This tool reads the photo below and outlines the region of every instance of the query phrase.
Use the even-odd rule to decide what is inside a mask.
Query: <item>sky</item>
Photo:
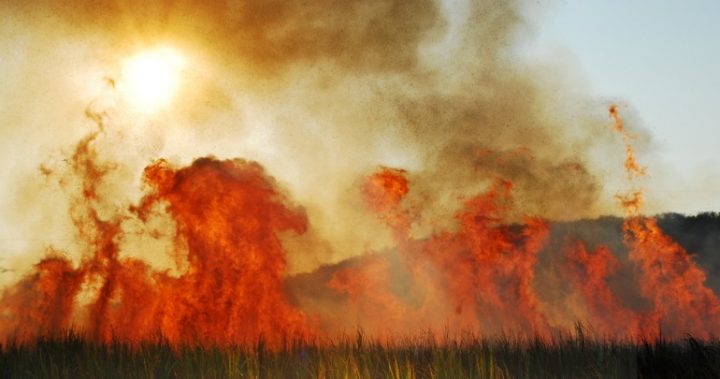
[[[652,153],[655,157],[649,167],[652,176],[647,195],[664,198],[665,210],[679,212],[720,211],[720,154],[717,149],[720,138],[720,97],[717,92],[720,82],[720,2],[709,0],[675,1],[634,1],[604,0],[600,1],[568,1],[549,4],[536,4],[532,9],[543,10],[536,18],[537,44],[532,47],[543,54],[562,54],[589,84],[594,95],[610,100],[618,100],[632,109],[640,127],[648,130],[651,136]]]
[[[120,10],[107,0],[107,8],[48,0],[36,9],[21,2],[0,3],[0,177],[0,252],[27,250],[28,240],[39,245],[67,239],[66,202],[58,183],[39,174],[40,165],[63,170],[74,145],[91,130],[83,111],[106,106],[99,99],[114,104],[114,128],[107,138],[122,138],[123,143],[109,142],[102,153],[126,163],[119,203],[141,197],[140,174],[149,161],[162,157],[185,164],[202,155],[255,159],[290,189],[293,199],[307,207],[310,218],[338,250],[360,251],[366,248],[353,223],[336,223],[339,213],[370,228],[385,230],[358,202],[357,181],[380,164],[416,172],[414,195],[434,198],[432,209],[451,215],[459,197],[485,188],[488,182],[477,179],[478,169],[488,178],[500,172],[518,183],[515,194],[524,211],[553,219],[571,219],[621,213],[612,195],[623,192],[622,143],[610,132],[607,106],[619,102],[630,130],[642,137],[637,142],[639,162],[648,166],[647,213],[720,211],[720,157],[715,150],[720,137],[720,98],[712,91],[720,85],[719,1],[522,1],[522,18],[516,17],[515,1],[443,0],[445,12],[435,12],[434,1],[388,2],[349,2],[359,19],[348,20],[348,9],[317,9],[302,0],[251,2],[249,14],[263,14],[273,22],[255,23],[222,7],[226,2],[160,2],[150,6],[139,0]],[[148,34],[183,51],[187,66],[174,106],[151,121],[137,119],[109,87],[107,77],[122,78],[125,62],[143,52]],[[504,62],[500,59],[513,32],[519,32],[516,50],[525,55],[525,62]],[[476,154],[490,147],[498,157]],[[588,171],[565,171],[584,163]],[[512,161],[497,168],[493,159]],[[546,108],[562,110],[548,115]],[[576,125],[587,128],[574,134]]]

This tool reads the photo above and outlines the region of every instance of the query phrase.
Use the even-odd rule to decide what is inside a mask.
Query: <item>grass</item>
[[[269,351],[261,341],[251,349],[238,347],[228,348],[172,347],[163,342],[132,347],[124,343],[93,344],[74,334],[55,339],[40,339],[31,344],[8,344],[0,349],[0,378],[7,378],[638,378],[720,378],[720,341],[704,342],[689,337],[683,341],[621,342],[589,340],[581,335],[545,341],[503,337],[493,339],[467,338],[460,342],[437,343],[431,338],[389,345],[365,340],[360,332],[356,337],[343,339],[323,346],[295,342],[278,351]]]

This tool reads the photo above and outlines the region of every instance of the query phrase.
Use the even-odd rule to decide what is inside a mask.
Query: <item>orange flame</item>
[[[105,342],[117,339],[134,343],[161,338],[173,344],[210,345],[253,344],[261,338],[272,346],[278,346],[287,338],[310,335],[311,329],[305,315],[289,303],[284,293],[285,253],[277,234],[285,230],[304,232],[307,222],[303,211],[288,208],[285,199],[259,165],[241,160],[221,161],[211,158],[198,159],[189,167],[176,169],[164,161],[155,162],[145,170],[145,179],[152,189],[133,210],[144,220],[157,204],[164,206],[177,225],[175,248],[187,258],[188,269],[177,278],[162,272],[155,272],[143,261],[120,257],[116,241],[120,231],[120,218],[105,220],[99,216],[94,201],[99,196],[98,187],[107,169],[97,163],[92,144],[96,134],[80,142],[73,157],[73,169],[83,177],[83,200],[74,206],[74,219],[82,236],[91,244],[92,250],[75,270],[65,258],[48,257],[36,265],[37,269],[2,298],[4,311],[13,315],[16,324],[0,328],[4,339],[26,340],[39,336],[57,335],[70,330],[73,317],[78,317],[83,332],[96,341]],[[88,305],[81,308],[77,298],[81,284],[96,286]]]
[[[680,337],[685,333],[691,332],[700,337],[706,338],[720,331],[720,303],[713,291],[705,286],[705,275],[684,249],[661,231],[654,218],[641,216],[642,190],[634,190],[631,194],[617,197],[621,200],[621,205],[631,217],[627,217],[623,225],[625,244],[630,248],[630,260],[639,267],[641,274],[641,290],[643,295],[653,302],[652,318],[663,333],[671,337]],[[609,108],[610,117],[615,121],[614,130],[621,134],[627,155],[625,165],[629,180],[645,174],[645,168],[638,165],[635,159],[630,138],[624,127],[616,105]]]
[[[578,289],[587,304],[590,319],[594,328],[604,335],[617,338],[628,337],[634,337],[651,338],[656,330],[647,330],[645,322],[645,315],[624,307],[617,295],[608,284],[608,279],[620,266],[620,262],[606,246],[601,246],[592,252],[588,252],[584,243],[578,241],[576,244],[568,246],[567,255],[567,272],[574,287]]]
[[[104,115],[89,113],[100,129],[80,141],[70,159],[72,174],[80,180],[79,192],[69,211],[87,251],[76,265],[53,249],[19,283],[4,290],[0,304],[0,343],[30,341],[39,337],[55,337],[74,329],[100,343],[118,340],[133,344],[161,339],[174,345],[251,346],[260,340],[277,349],[292,338],[312,339],[330,337],[346,328],[358,327],[375,337],[390,340],[400,335],[416,335],[418,331],[438,333],[471,331],[486,334],[508,331],[545,338],[558,328],[569,328],[567,321],[553,316],[537,288],[538,256],[548,248],[550,222],[530,215],[520,223],[507,224],[512,205],[513,183],[498,177],[485,191],[465,201],[455,215],[455,226],[416,238],[411,231],[422,222],[422,210],[411,207],[411,184],[404,170],[382,167],[367,177],[361,188],[365,204],[392,232],[395,247],[322,268],[317,293],[304,294],[318,299],[305,304],[287,292],[286,252],[278,234],[286,232],[303,233],[309,226],[304,210],[293,206],[259,164],[242,160],[197,159],[188,167],[176,167],[161,159],[144,168],[145,193],[140,202],[126,209],[105,210],[103,187],[115,164],[102,161],[95,150],[95,141],[104,131]],[[720,333],[720,301],[705,284],[705,274],[682,247],[663,234],[654,219],[642,216],[642,189],[635,189],[617,197],[627,216],[623,224],[624,241],[629,250],[629,261],[621,261],[604,245],[590,252],[581,241],[567,246],[561,270],[573,295],[580,297],[590,324],[604,336],[654,338],[662,334],[675,339],[689,333],[704,339]],[[157,216],[167,218],[175,228],[171,237],[179,273],[156,270],[142,259],[125,257],[118,244],[124,238],[131,238],[121,226],[128,219],[147,223]],[[635,268],[639,294],[647,303],[645,307],[630,306],[611,283],[623,264]],[[625,168],[631,183],[646,172],[635,159],[632,142],[615,105],[609,108],[615,131],[621,134],[626,153]]]
[[[646,175],[646,167],[641,166],[636,160],[632,144],[632,138],[631,134],[627,132],[622,119],[618,111],[618,105],[611,105],[609,108],[609,114],[614,122],[613,126],[613,130],[619,133],[622,137],[622,138],[626,153],[625,163],[624,164],[627,174],[630,179]]]
[[[532,287],[536,254],[543,245],[548,232],[547,222],[529,217],[519,233],[502,224],[505,208],[508,204],[512,186],[510,182],[500,180],[484,194],[467,201],[464,209],[456,215],[461,230],[455,232],[443,232],[424,240],[414,240],[407,234],[412,220],[401,207],[401,200],[409,193],[404,171],[383,168],[369,177],[364,187],[367,204],[394,230],[399,249],[402,253],[402,270],[411,274],[409,291],[403,296],[393,293],[387,272],[389,267],[388,257],[367,259],[360,266],[339,271],[330,282],[331,287],[351,295],[355,303],[359,297],[366,308],[372,306],[376,315],[385,314],[388,320],[403,320],[392,324],[409,331],[419,328],[441,332],[441,322],[449,323],[445,327],[457,332],[464,330],[476,330],[492,333],[507,329],[539,335],[548,332],[548,323],[538,309],[538,301]],[[351,279],[356,286],[349,290]]]
[[[657,332],[672,338],[681,338],[686,332],[700,338],[708,338],[720,332],[720,303],[713,291],[705,286],[705,274],[682,247],[661,231],[654,218],[636,217],[627,220],[623,225],[626,243],[630,249],[630,258],[639,268],[642,274],[641,293],[653,302],[652,319],[662,329]]]

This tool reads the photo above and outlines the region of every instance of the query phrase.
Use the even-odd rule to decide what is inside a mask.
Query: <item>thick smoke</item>
[[[16,265],[18,284],[7,289],[2,299],[3,334],[21,338],[62,333],[70,324],[81,325],[97,340],[111,340],[115,331],[136,342],[159,334],[175,343],[229,344],[246,342],[267,334],[277,343],[289,334],[315,335],[363,327],[382,337],[388,319],[408,333],[424,328],[497,332],[506,328],[545,336],[582,318],[596,320],[602,333],[648,335],[655,331],[639,328],[642,321],[674,316],[688,304],[665,304],[645,287],[626,297],[614,290],[653,270],[645,269],[627,283],[612,287],[626,268],[604,247],[586,247],[574,240],[557,243],[565,262],[560,271],[576,286],[562,294],[563,304],[549,303],[563,288],[536,267],[550,234],[547,220],[569,220],[610,212],[603,175],[613,156],[622,165],[622,146],[613,140],[606,115],[586,111],[587,103],[554,71],[531,66],[512,50],[525,26],[519,3],[499,1],[456,2],[410,1],[229,1],[223,2],[5,1],[2,28],[14,31],[1,39],[16,62],[9,67],[20,76],[5,91],[18,91],[18,99],[10,102],[2,133],[26,144],[5,143],[4,154],[30,156],[8,174],[14,188],[3,194],[8,228],[22,235],[40,236],[48,230],[62,237],[26,245]],[[174,47],[189,59],[180,90],[172,106],[151,117],[133,114],[114,87],[123,80],[117,62],[137,51],[161,45]],[[680,260],[695,279],[687,286],[713,306],[718,302],[703,285],[703,275],[686,256]],[[644,244],[628,236],[626,248],[643,252],[655,243],[671,253],[681,251],[663,236]],[[618,318],[635,317],[635,324],[619,330],[606,318],[608,312]],[[708,334],[701,311],[686,325]],[[646,297],[639,310],[625,304],[631,296]],[[652,230],[653,222],[637,221],[635,234]],[[646,253],[629,254],[633,262],[653,263]],[[334,315],[347,313],[354,316],[338,320]],[[287,274],[308,271],[287,280]]]
[[[381,164],[406,168],[417,174],[413,201],[422,203],[427,218],[437,218],[460,206],[458,199],[483,191],[496,176],[514,181],[517,206],[507,217],[518,220],[525,214],[537,214],[553,219],[573,219],[609,210],[598,202],[602,188],[592,173],[587,141],[601,134],[603,121],[577,117],[580,100],[562,96],[555,73],[528,67],[509,49],[516,43],[523,23],[518,2],[489,1],[445,4],[431,1],[245,2],[174,2],[56,1],[46,0],[38,2],[10,2],[3,5],[3,17],[28,35],[30,46],[75,51],[67,41],[97,55],[88,62],[94,69],[143,47],[167,43],[190,55],[190,67],[174,111],[158,124],[140,128],[132,118],[118,122],[140,154],[130,155],[126,162],[136,173],[147,161],[163,156],[185,162],[208,153],[224,157],[251,156],[288,185],[298,201],[305,205],[315,228],[313,239],[329,241],[333,251],[326,258],[337,260],[367,248],[379,248],[390,241],[383,227],[358,202],[358,179]],[[85,80],[101,82],[100,77],[117,75],[117,70],[108,67],[107,72]],[[26,64],[43,66],[21,48]],[[52,110],[60,109],[58,96],[48,99]],[[61,86],[53,77],[48,85]],[[296,240],[292,246],[308,245]],[[60,120],[78,119],[65,115]]]

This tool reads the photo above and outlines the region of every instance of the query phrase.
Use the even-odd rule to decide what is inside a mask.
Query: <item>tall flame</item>
[[[720,302],[712,290],[705,286],[705,274],[682,247],[661,231],[655,219],[642,215],[642,189],[635,188],[628,194],[618,196],[619,201],[627,216],[623,224],[624,241],[629,250],[629,259],[638,268],[640,292],[652,305],[650,310],[633,314],[619,303],[608,287],[606,280],[617,263],[606,247],[601,247],[593,254],[588,254],[583,244],[578,244],[575,251],[570,253],[570,257],[579,265],[584,273],[575,279],[589,304],[593,314],[599,317],[600,323],[611,331],[617,331],[602,315],[610,316],[610,320],[631,320],[624,332],[651,338],[663,335],[676,339],[689,332],[697,337],[707,338],[716,334],[720,324]],[[616,105],[609,107],[610,116],[614,122],[613,130],[620,134],[626,150],[625,169],[630,183],[647,172],[636,160],[632,144]]]
[[[412,186],[406,170],[383,167],[367,176],[359,188],[368,210],[392,232],[394,246],[385,251],[376,251],[305,275],[306,284],[316,281],[314,290],[292,290],[287,273],[287,256],[282,237],[285,233],[305,233],[309,224],[303,208],[295,207],[258,163],[237,159],[199,158],[187,167],[177,167],[165,160],[157,160],[144,169],[144,194],[138,203],[123,207],[109,206],[102,189],[115,166],[99,158],[95,143],[105,133],[104,114],[87,113],[99,128],[79,142],[70,158],[70,173],[81,180],[70,213],[86,251],[77,265],[53,248],[20,282],[4,290],[0,305],[0,342],[27,342],[39,337],[55,337],[73,330],[96,342],[123,341],[133,344],[161,339],[174,345],[251,346],[261,339],[277,349],[294,338],[308,339],[331,338],[356,327],[390,342],[402,335],[416,336],[418,331],[489,334],[510,332],[543,338],[582,320],[602,335],[623,338],[682,337],[686,332],[705,339],[720,332],[720,301],[705,284],[705,275],[688,253],[659,229],[656,220],[642,215],[641,188],[635,186],[629,195],[618,196],[627,216],[623,223],[624,241],[644,305],[630,304],[612,283],[624,263],[604,244],[589,250],[582,241],[566,240],[563,266],[558,268],[567,281],[568,304],[579,298],[581,313],[559,318],[536,282],[540,256],[549,246],[551,222],[531,215],[511,224],[507,216],[513,205],[513,182],[498,177],[484,192],[464,200],[454,216],[455,225],[421,237],[414,236],[413,227],[422,225],[422,211],[410,202]],[[120,242],[134,238],[123,226],[129,219],[149,226],[156,217],[170,222],[175,272],[159,270],[141,258],[132,258],[123,253]],[[631,184],[646,172],[635,159],[632,143],[615,105],[608,110],[626,149],[625,167]]]
[[[142,260],[120,257],[118,247],[122,217],[102,218],[96,201],[101,194],[98,189],[108,168],[97,163],[92,143],[99,134],[95,133],[80,142],[72,158],[72,169],[83,178],[82,199],[74,209],[74,220],[90,248],[76,269],[56,252],[36,265],[36,271],[5,293],[2,303],[4,317],[10,318],[0,326],[4,341],[9,338],[24,341],[37,337],[59,335],[77,326],[91,339],[102,342],[120,339],[134,343],[161,338],[173,344],[224,345],[254,343],[261,338],[275,347],[290,337],[309,336],[312,330],[306,316],[286,301],[283,286],[286,258],[277,233],[285,231],[304,232],[307,221],[302,210],[289,208],[273,181],[258,164],[239,160],[222,161],[212,158],[198,159],[188,167],[177,169],[162,159],[145,168],[145,180],[149,188],[143,200],[131,210],[142,220],[147,220],[152,212],[166,212],[176,223],[175,250],[187,263],[187,269],[178,277],[154,271]],[[82,285],[92,287],[83,300],[80,296]],[[87,301],[87,305],[80,307],[80,300]]]

